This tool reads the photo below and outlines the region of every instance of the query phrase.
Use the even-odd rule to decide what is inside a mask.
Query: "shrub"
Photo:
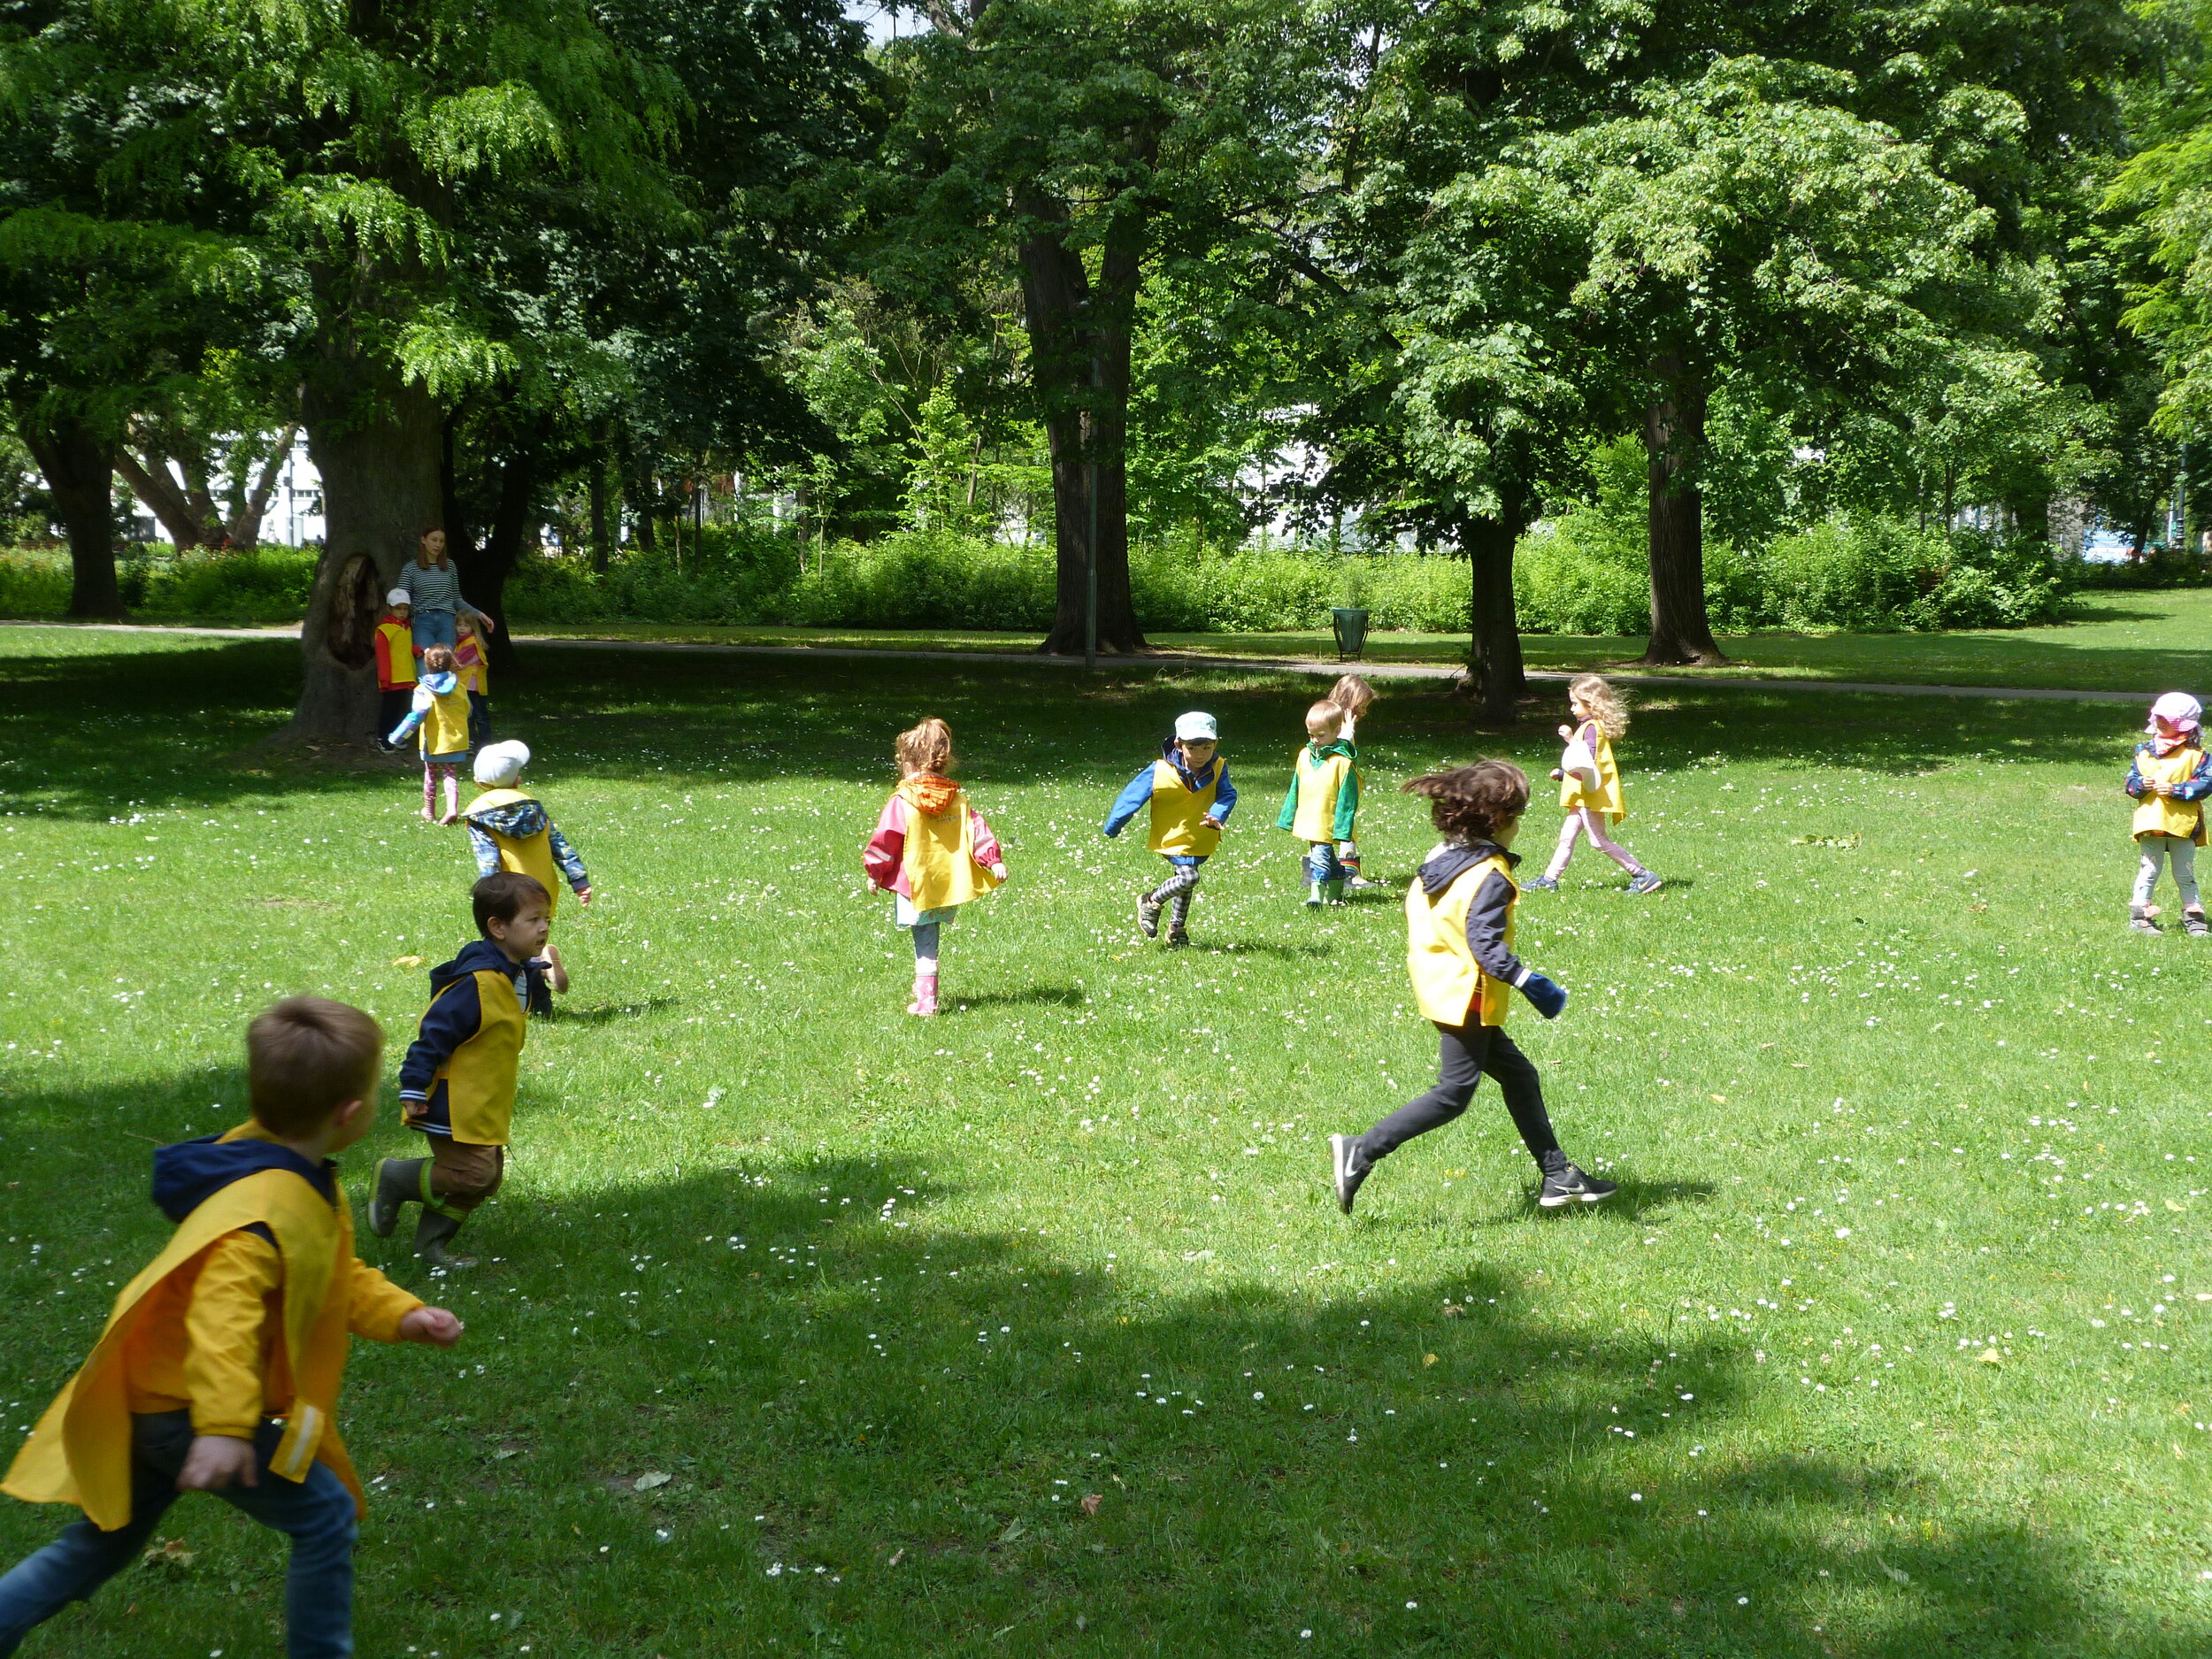
[[[1516,609],[1521,627],[1526,632],[1578,634],[1639,634],[1648,626],[1649,575],[1640,547],[1632,547],[1608,519],[1593,511],[1579,508],[1524,536],[1517,549],[1514,576]]]

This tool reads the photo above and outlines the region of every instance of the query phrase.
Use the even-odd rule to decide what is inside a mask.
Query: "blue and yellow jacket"
[[[547,887],[549,898],[557,897],[547,870],[532,868],[527,855],[517,856],[518,849],[502,843],[529,843],[543,833],[549,859],[572,890],[580,893],[589,886],[589,878],[580,856],[550,819],[541,802],[511,790],[489,792],[471,803],[464,814],[480,879],[498,873],[503,867],[531,874]]]
[[[1219,752],[1196,774],[1184,764],[1174,738],[1164,743],[1162,760],[1148,764],[1117,795],[1102,827],[1107,838],[1116,837],[1148,803],[1154,806],[1150,847],[1170,856],[1209,856],[1217,844],[1219,829],[1237,803],[1238,795]],[[1171,803],[1155,795],[1164,784],[1181,800]]]
[[[432,971],[433,998],[401,1067],[400,1079],[403,1120],[409,1127],[471,1144],[505,1146],[508,1142],[519,1054],[526,1037],[526,1013],[549,1013],[552,1004],[543,966],[534,960],[514,964],[493,940],[482,938],[465,947],[455,959]]]
[[[2207,844],[2203,802],[2212,792],[2212,756],[2193,741],[2179,745],[2162,757],[2152,741],[2146,741],[2136,749],[2124,786],[2126,795],[2139,802],[2131,829],[2136,838],[2155,833],[2189,839],[2200,846]],[[2152,782],[2171,785],[2173,795],[2162,796],[2149,792]]]
[[[1352,839],[1359,801],[1356,751],[1350,743],[1339,740],[1323,745],[1310,741],[1294,759],[1294,777],[1277,822],[1277,828],[1293,832],[1310,844],[1325,841],[1347,841]]]

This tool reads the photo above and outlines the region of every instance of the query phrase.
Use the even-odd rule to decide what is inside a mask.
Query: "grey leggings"
[[[941,922],[916,923],[910,930],[916,960],[934,962],[940,955]]]
[[[2192,838],[2151,833],[2139,838],[2139,864],[2131,903],[2139,910],[2149,904],[2163,864],[2170,857],[2174,882],[2185,910],[2194,910],[2200,905],[2194,868],[2195,848]]]

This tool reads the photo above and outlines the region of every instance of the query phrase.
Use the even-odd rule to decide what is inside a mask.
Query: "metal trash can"
[[[1368,610],[1360,608],[1333,608],[1331,613],[1340,660],[1356,660],[1363,657],[1371,614]]]

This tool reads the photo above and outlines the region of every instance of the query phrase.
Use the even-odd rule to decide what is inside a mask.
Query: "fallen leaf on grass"
[[[1443,1303],[1442,1311],[1443,1316],[1448,1317],[1459,1317],[1464,1315],[1465,1310],[1463,1306],[1448,1302]]]
[[[1978,1363],[1993,1365],[2001,1365],[2002,1356],[1996,1348],[1985,1348],[1978,1356]]]
[[[1009,1544],[1019,1539],[1026,1531],[1025,1524],[1021,1517],[1018,1517],[1011,1520],[999,1536],[998,1542],[1002,1544]]]
[[[1424,1355],[1422,1363],[1425,1368],[1434,1365],[1439,1360],[1439,1356],[1433,1352]]]
[[[887,1566],[895,1567],[902,1561],[905,1552],[903,1546],[889,1558]]]
[[[396,957],[390,965],[396,967],[413,968],[421,966],[425,958],[418,954]]]
[[[666,1472],[652,1471],[640,1475],[634,1483],[634,1489],[641,1492],[652,1490],[666,1485],[672,1480],[672,1476]]]
[[[180,1571],[189,1569],[196,1558],[196,1552],[187,1549],[181,1539],[172,1538],[162,1541],[158,1546],[147,1548],[142,1555],[142,1564],[150,1567],[165,1567]]]
[[[1102,1494],[1089,1492],[1081,1498],[1079,1506],[1083,1513],[1087,1516],[1096,1516],[1102,1502]]]
[[[1882,1571],[1893,1581],[1901,1585],[1912,1583],[1911,1577],[1908,1572],[1892,1566],[1877,1555],[1875,1558]]]

